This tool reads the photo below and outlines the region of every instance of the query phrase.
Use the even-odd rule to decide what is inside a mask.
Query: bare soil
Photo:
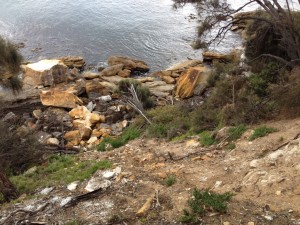
[[[255,225],[266,224],[278,225],[300,224],[300,118],[290,120],[285,120],[265,123],[266,126],[277,128],[278,131],[250,142],[248,139],[251,133],[251,129],[246,132],[241,139],[236,141],[236,149],[229,151],[220,145],[206,148],[200,146],[195,138],[180,142],[169,142],[158,139],[139,139],[131,142],[125,146],[108,152],[87,152],[81,153],[82,160],[90,159],[99,160],[107,159],[114,163],[114,167],[121,167],[122,172],[112,180],[112,186],[96,197],[86,201],[82,201],[72,207],[66,208],[55,206],[36,215],[35,221],[43,220],[50,224],[63,224],[74,219],[85,224],[180,224],[179,220],[185,208],[194,188],[207,189],[219,193],[230,192],[234,194],[228,205],[227,213],[222,214],[211,212],[209,208],[198,224],[220,225],[227,224],[247,224],[252,221]],[[46,197],[42,197],[24,202],[19,206],[41,201],[47,202],[52,196],[74,196],[64,187],[56,187],[56,189]],[[150,209],[143,216],[137,216],[136,213],[150,196],[155,196]],[[165,179],[170,175],[176,175],[176,183],[168,188],[165,184]],[[18,206],[3,205],[1,211],[7,213]],[[78,187],[77,193],[83,193],[84,183]]]

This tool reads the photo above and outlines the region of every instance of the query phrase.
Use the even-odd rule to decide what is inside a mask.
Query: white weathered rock
[[[97,190],[101,188],[105,189],[111,186],[111,181],[104,179],[101,177],[94,177],[96,178],[91,178],[85,188],[86,191],[91,192]]]
[[[40,61],[35,63],[27,64],[25,67],[25,71],[23,75],[23,83],[35,86],[41,85],[46,86],[51,86],[58,83],[65,82],[67,79],[67,66],[63,64],[60,60],[42,60]]]
[[[73,182],[68,185],[67,184],[67,189],[71,191],[77,190],[76,189],[78,186],[80,182],[81,181],[75,181]]]
[[[69,203],[72,199],[72,197],[67,197],[63,199],[62,199],[60,203],[60,206],[63,207]]]
[[[103,173],[103,177],[106,179],[110,179],[114,177],[116,173],[113,171],[108,171]]]
[[[45,188],[39,193],[42,195],[47,195],[55,188],[51,187],[47,187],[49,188]]]

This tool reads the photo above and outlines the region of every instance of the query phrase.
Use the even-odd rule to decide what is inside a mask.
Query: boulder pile
[[[151,73],[147,76],[134,76],[138,73],[144,73],[149,71],[147,64],[143,61],[121,56],[111,56],[108,60],[108,67],[92,71],[84,69],[85,61],[80,57],[76,57],[68,56],[57,59],[43,60],[23,66],[23,82],[34,87],[39,89],[39,97],[43,107],[35,110],[27,115],[24,129],[34,129],[39,131],[39,138],[44,144],[54,148],[92,148],[97,145],[106,137],[120,135],[125,127],[128,125],[135,115],[134,109],[122,100],[122,94],[117,92],[119,82],[128,78],[133,79],[141,83],[141,85],[149,89],[152,99],[156,105],[164,105],[171,101],[185,99],[198,95],[202,95],[206,88],[206,83],[211,71],[210,67],[206,66],[199,60],[189,60],[175,65],[165,70]]]

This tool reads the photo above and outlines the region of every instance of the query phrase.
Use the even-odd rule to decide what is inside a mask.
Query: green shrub
[[[147,114],[152,122],[152,124],[145,127],[145,132],[146,136],[151,137],[166,138],[171,139],[177,136],[179,136],[187,132],[190,128],[189,109],[183,105],[166,105],[168,106],[159,107],[149,110]]]
[[[228,140],[231,141],[233,141],[239,139],[242,135],[247,129],[247,127],[243,124],[233,127],[229,128],[229,136]]]
[[[164,182],[167,187],[169,187],[175,184],[176,182],[176,176],[175,175],[171,175],[167,177]]]
[[[251,141],[260,137],[263,137],[270,133],[272,133],[278,131],[277,129],[265,126],[261,126],[261,127],[256,128],[253,133],[249,138],[250,142]]]
[[[201,133],[200,135],[200,139],[199,139],[201,144],[203,145],[201,146],[209,146],[217,143],[216,142],[216,141],[213,136],[211,132],[205,131]]]
[[[227,202],[231,199],[232,195],[233,194],[226,192],[228,193],[220,194],[214,193],[207,190],[202,191],[196,188],[197,189],[194,189],[192,198],[189,199],[188,202],[189,209],[184,209],[183,214],[183,216],[181,216],[180,221],[186,223],[195,223],[199,222],[199,217],[203,216],[206,212],[211,211],[219,212],[220,213],[225,213],[227,209]]]
[[[118,84],[118,92],[119,92],[123,95],[129,95],[129,88],[133,85],[136,91],[138,97],[142,104],[144,108],[144,109],[148,109],[154,106],[154,103],[152,99],[151,98],[151,93],[147,87],[142,86],[140,82],[136,80],[132,79],[122,79]]]
[[[236,148],[236,147],[235,143],[230,142],[230,144],[229,142],[227,146],[226,144],[226,149],[228,150],[232,150]]]
[[[50,157],[47,163],[37,167],[37,169],[35,172],[28,174],[23,174],[16,176],[9,177],[10,179],[20,193],[24,193],[29,194],[38,188],[43,188],[49,186],[67,184],[78,180],[82,181],[92,176],[97,170],[111,168],[112,164],[107,160],[99,161],[95,161],[91,160],[87,161],[80,161],[79,163],[77,158],[73,156],[55,155]]]

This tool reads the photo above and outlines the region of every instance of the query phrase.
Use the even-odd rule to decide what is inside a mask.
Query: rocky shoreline
[[[122,100],[122,94],[117,92],[119,82],[125,79],[132,79],[140,83],[143,87],[148,88],[151,94],[151,98],[156,106],[162,106],[168,104],[172,104],[176,101],[202,95],[206,89],[207,81],[211,71],[211,67],[200,60],[189,60],[175,65],[165,70],[152,73],[148,76],[136,76],[137,73],[141,74],[150,70],[145,62],[121,56],[113,56],[108,59],[108,66],[97,71],[85,70],[85,62],[82,57],[74,56],[70,56],[57,59],[42,60],[35,63],[29,63],[22,66],[24,90],[17,98],[19,105],[21,100],[26,104],[31,101],[41,106],[21,115],[25,121],[19,133],[28,133],[37,130],[39,141],[51,149],[92,149],[100,143],[105,137],[118,136],[130,123],[136,114],[133,108]],[[210,53],[206,53],[203,58],[221,60],[229,56]],[[12,109],[2,120],[7,121],[15,119],[19,113]]]

